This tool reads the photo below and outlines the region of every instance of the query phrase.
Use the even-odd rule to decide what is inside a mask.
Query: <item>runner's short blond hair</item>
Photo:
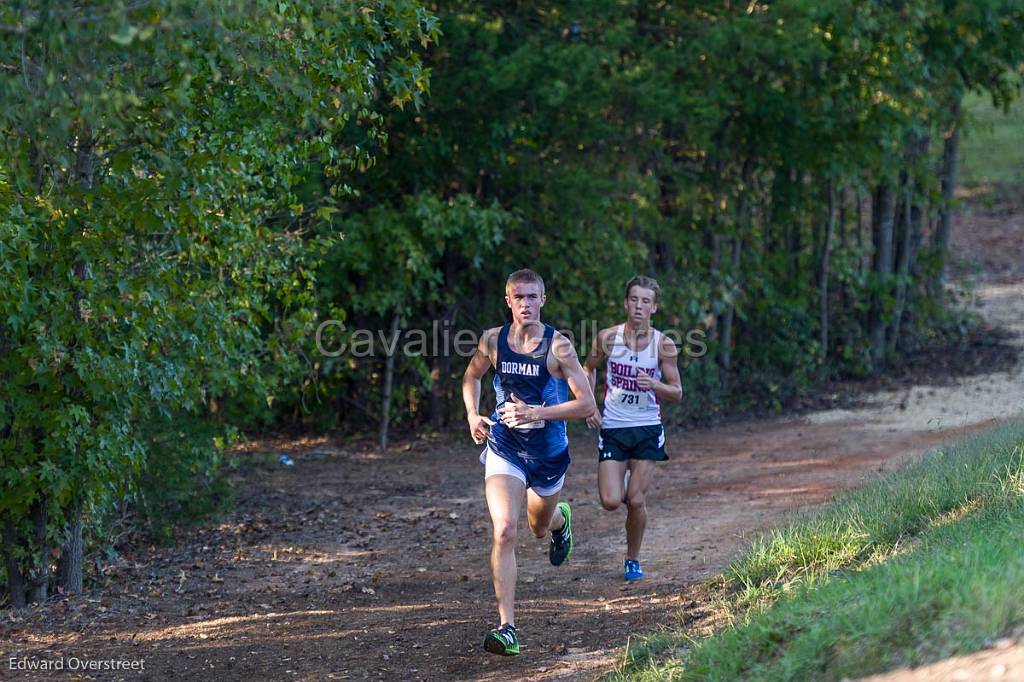
[[[506,284],[506,292],[513,284],[536,283],[540,286],[542,296],[545,292],[545,285],[542,277],[534,271],[529,269],[520,269],[510,274],[507,279]]]

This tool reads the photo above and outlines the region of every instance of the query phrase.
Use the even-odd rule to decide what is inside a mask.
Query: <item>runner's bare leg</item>
[[[514,602],[517,575],[517,565],[515,553],[518,520],[521,511],[525,487],[523,483],[515,477],[506,475],[495,475],[485,479],[485,494],[492,522],[493,535],[491,557],[492,576],[500,622],[515,625]]]
[[[624,479],[628,464],[626,461],[606,460],[599,463],[598,478],[600,498],[603,508],[612,512],[625,502]]]
[[[625,523],[627,543],[626,559],[639,561],[641,546],[647,521],[646,504],[646,493],[655,472],[656,462],[651,460],[635,460],[630,460],[631,475],[626,493],[627,514]]]
[[[527,493],[527,508],[528,522],[532,533],[539,539],[544,538],[550,531],[562,528],[565,521],[563,514],[557,508],[560,492],[547,497],[538,496],[531,488]]]

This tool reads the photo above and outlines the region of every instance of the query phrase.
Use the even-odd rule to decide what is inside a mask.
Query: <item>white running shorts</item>
[[[485,465],[485,480],[495,475],[504,475],[511,476],[522,482],[525,487],[527,484],[526,477],[523,471],[505,459],[494,453],[489,447],[485,447],[480,456],[480,462]],[[533,486],[532,491],[542,497],[548,497],[557,493],[562,489],[565,479],[565,473],[550,486],[543,487]]]

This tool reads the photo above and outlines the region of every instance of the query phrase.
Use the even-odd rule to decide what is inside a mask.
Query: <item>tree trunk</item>
[[[674,282],[676,279],[677,260],[675,254],[674,244],[671,238],[673,236],[671,232],[663,238],[657,241],[658,246],[654,251],[660,276],[667,282]]]
[[[858,262],[859,266],[858,271],[862,276],[864,272],[865,256],[865,252],[863,240],[863,203],[864,199],[863,194],[859,188],[855,191],[856,209],[856,245],[858,253]]]
[[[794,280],[800,283],[803,279],[801,253],[803,249],[803,221],[802,216],[788,215],[787,220],[787,247],[792,260]],[[799,172],[795,168],[790,170],[790,182],[793,187],[797,188],[800,182]],[[802,190],[794,189],[798,193]]]
[[[942,162],[941,179],[942,203],[940,210],[938,228],[935,235],[935,247],[940,261],[933,287],[936,293],[941,292],[945,279],[948,255],[954,216],[954,209],[953,205],[957,179],[960,129],[959,122],[961,107],[961,101],[958,94],[950,106],[951,129],[945,140]]]
[[[899,266],[904,256],[904,236],[909,220],[908,206],[906,201],[911,179],[909,171],[904,170],[899,173],[899,183],[896,192],[896,202],[893,239],[894,257],[894,272],[898,272]]]
[[[710,270],[711,282],[720,282],[721,240],[719,236],[713,232],[717,228],[715,216],[712,216],[711,225],[712,232],[710,236],[711,253]],[[709,311],[714,322],[709,331],[709,335],[711,342],[717,344],[720,334],[719,316],[713,309]]]
[[[433,350],[438,351],[432,358],[432,364],[431,409],[430,420],[433,430],[440,431],[448,427],[449,392],[451,369],[451,354],[448,345],[457,314],[457,304],[452,304],[446,311],[441,321],[441,328],[437,338],[442,347]]]
[[[731,365],[731,352],[733,343],[735,312],[735,299],[739,292],[740,270],[744,245],[744,235],[749,232],[753,221],[752,217],[753,203],[750,196],[754,166],[754,157],[746,157],[741,172],[739,192],[736,211],[736,235],[733,241],[733,247],[730,260],[730,274],[732,281],[731,296],[722,320],[721,346],[719,358],[723,371],[722,380],[724,389],[729,379]]]
[[[848,203],[849,187],[844,185],[839,192],[838,201],[839,212],[837,225],[841,248],[845,250],[849,248],[848,221]]]
[[[851,232],[849,203],[851,199],[857,200],[857,193],[848,185],[844,185],[840,195],[840,203],[839,222],[837,226],[838,231],[841,236],[841,244],[844,254],[848,254],[851,247],[850,240]],[[840,285],[839,290],[839,298],[840,314],[845,316],[850,307],[849,285]],[[852,333],[849,325],[843,325],[844,332],[838,343],[845,347],[851,344]]]
[[[47,542],[47,532],[48,516],[44,499],[40,499],[33,503],[30,512],[33,528],[33,543],[32,550],[33,564],[29,577],[29,601],[39,603],[44,603],[48,597],[50,552]]]
[[[68,506],[65,512],[68,536],[63,545],[58,566],[58,585],[65,595],[80,595],[83,591],[83,505],[80,495]]]
[[[451,365],[451,350],[449,346],[452,331],[459,308],[458,300],[449,300],[442,315],[440,332],[435,340],[438,347],[433,348],[431,374],[432,378],[430,408],[430,420],[433,430],[438,431],[447,428],[449,419],[449,405]],[[447,248],[443,256],[444,283],[446,291],[451,292],[454,299],[459,275],[457,259]]]
[[[76,488],[71,502],[64,510],[64,517],[61,521],[66,538],[62,546],[57,572],[57,586],[66,594],[80,595],[83,590],[83,522],[82,518],[83,498],[79,481],[74,481]],[[95,187],[96,173],[99,163],[95,148],[95,142],[90,130],[84,129],[78,137],[74,170],[76,181],[82,190],[89,192]],[[41,590],[41,601],[45,601],[49,575],[49,550],[45,542],[47,523],[44,510],[42,514],[42,529],[36,524],[37,542],[40,548],[42,568],[44,572],[44,581],[34,589]],[[93,278],[90,262],[83,257],[77,261],[74,268],[76,279],[83,283]],[[84,325],[87,321],[82,316],[80,305],[84,298],[84,284],[77,288],[74,295],[75,309],[78,313],[80,323]],[[74,400],[80,400],[81,396],[73,393]]]
[[[821,355],[822,361],[828,357],[829,331],[829,308],[828,304],[831,246],[836,224],[836,191],[831,179],[827,184],[827,217],[825,231],[822,244],[818,273],[818,284],[820,299],[819,313],[820,319],[820,333]]]
[[[909,271],[912,278],[916,278],[919,272],[917,258],[922,240],[922,230],[923,218],[926,210],[916,203],[913,203],[911,207],[911,247],[910,254]]]
[[[893,320],[890,332],[889,347],[890,352],[894,353],[897,347],[906,299],[911,257],[913,228],[911,211],[913,188],[913,176],[908,172],[904,190],[903,215],[901,222],[899,252],[898,262],[896,267],[898,276]]]
[[[721,344],[719,360],[723,370],[723,382],[728,381],[728,375],[731,365],[731,351],[735,310],[735,306],[731,301],[727,306],[726,310],[722,317]],[[743,238],[737,237],[734,241],[730,265],[733,278],[738,279],[743,246]],[[738,284],[733,287],[732,296],[736,295],[738,288]]]
[[[883,367],[885,360],[887,327],[885,309],[886,298],[882,289],[887,286],[893,271],[893,233],[895,214],[895,194],[889,181],[883,179],[878,186],[875,196],[875,203],[872,211],[874,228],[873,232],[874,250],[873,268],[879,288],[874,295],[871,309],[870,342],[873,370],[876,374]]]
[[[916,287],[920,281],[920,275],[917,258],[922,241],[922,227],[925,210],[914,201],[911,207],[911,220],[910,249],[908,271],[909,269],[906,297],[902,312],[900,339],[901,347],[906,347],[904,330],[913,328],[916,323],[915,314],[915,309],[912,304]]]
[[[11,607],[22,608],[27,606],[25,581],[20,563],[15,556],[20,543],[15,522],[5,517],[3,527],[3,538],[4,562],[7,580],[6,588],[10,598]]]
[[[442,370],[442,363],[443,355],[435,355],[431,357],[430,416],[429,420],[432,431],[441,431],[443,428],[443,414],[445,407],[445,393],[442,382],[446,381],[447,373]]]
[[[394,372],[395,355],[397,354],[397,336],[400,322],[398,314],[395,314],[392,321],[391,330],[388,342],[395,341],[395,346],[385,349],[387,354],[383,382],[383,392],[381,406],[381,418],[379,428],[379,446],[382,451],[387,448],[390,417],[391,398]]]
[[[710,247],[711,252],[710,257],[710,268],[712,272],[716,271],[720,268],[721,254],[721,238],[713,231],[710,236]],[[712,230],[717,229],[716,221],[712,218],[711,226]]]
[[[898,283],[895,318],[890,337],[890,348],[893,352],[904,347],[904,329],[911,328],[914,323],[914,309],[910,304],[913,294],[912,286],[917,283],[917,256],[921,242],[921,223],[924,212],[919,202],[926,197],[926,192],[918,188],[919,160],[927,157],[930,141],[930,136],[912,133],[909,140],[909,158],[907,167],[903,213],[903,230],[900,234],[900,248],[896,268],[899,277]]]
[[[911,278],[916,279],[918,272],[917,256],[922,242],[922,225],[927,213],[926,207],[928,199],[928,192],[911,192],[910,201],[910,223],[911,233],[910,237],[909,272]],[[919,159],[927,156],[931,140],[930,136],[923,135],[916,138],[916,147],[914,148],[915,158]]]

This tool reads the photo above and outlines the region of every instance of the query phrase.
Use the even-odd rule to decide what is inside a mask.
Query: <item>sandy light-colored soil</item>
[[[854,410],[830,410],[808,415],[807,420],[815,425],[840,424],[853,420],[863,422],[866,427],[878,430],[925,431],[932,429],[954,429],[991,420],[1003,419],[1024,412],[1024,363],[1019,363],[1008,371],[973,375],[954,382],[943,382],[933,385],[927,383],[892,391],[882,391],[867,398],[859,408]],[[1010,343],[1020,346],[1024,337],[1024,281],[1008,283],[977,282],[973,291],[973,309],[990,323],[1011,332]]]
[[[1007,637],[994,642],[990,648],[968,655],[956,656],[911,670],[900,670],[874,676],[863,678],[863,682],[1019,682],[1024,679],[1024,648],[1019,638]]]
[[[668,433],[670,461],[663,465],[649,495],[650,522],[643,556],[649,579],[633,585],[621,581],[624,512],[607,513],[598,505],[593,435],[573,434],[574,462],[562,497],[572,503],[578,545],[569,563],[557,569],[547,564],[546,545],[527,536],[520,541],[517,616],[525,651],[509,660],[483,654],[480,642],[495,618],[488,565],[490,527],[482,494],[482,471],[470,440],[418,439],[383,453],[323,439],[250,443],[250,452],[290,453],[296,465],[285,468],[269,457],[256,458],[238,475],[238,507],[219,522],[185,534],[171,547],[129,549],[82,598],[0,613],[0,679],[292,680],[375,679],[417,680],[593,679],[617,664],[628,638],[664,623],[700,619],[708,608],[694,597],[693,586],[723,570],[755,532],[783,520],[790,512],[819,503],[948,439],[986,427],[1024,407],[1024,368],[1019,364],[1010,370],[877,394],[859,408]],[[1018,334],[1024,333],[1024,277],[1001,275],[993,280],[979,278],[976,293],[981,314]],[[111,661],[142,661],[143,671],[72,670],[87,660],[99,666]],[[65,669],[31,673],[22,668],[42,661]]]

